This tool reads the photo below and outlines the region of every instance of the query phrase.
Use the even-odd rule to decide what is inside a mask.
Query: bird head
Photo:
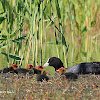
[[[33,70],[33,65],[29,64],[28,64],[26,68],[28,70]]]
[[[66,68],[62,67],[57,70],[55,70],[61,74],[64,74],[66,72]]]
[[[37,70],[42,70],[44,68],[42,66],[38,65],[36,67]]]
[[[14,70],[16,70],[18,66],[14,64],[13,64],[9,67],[13,67]]]

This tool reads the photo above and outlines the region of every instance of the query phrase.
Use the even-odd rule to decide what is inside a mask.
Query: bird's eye
[[[51,59],[50,61],[52,61]]]

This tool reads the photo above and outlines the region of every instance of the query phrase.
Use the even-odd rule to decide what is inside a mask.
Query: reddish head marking
[[[18,66],[14,64],[13,64],[9,67],[12,67],[16,70]]]
[[[61,74],[65,73],[66,69],[63,67],[62,67],[57,70],[55,70]]]
[[[26,69],[31,70],[33,69],[33,65],[29,64],[28,65],[26,68]]]
[[[38,65],[36,67],[37,70],[42,70],[44,68],[42,66]]]

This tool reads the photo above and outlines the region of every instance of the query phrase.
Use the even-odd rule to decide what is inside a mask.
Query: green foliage
[[[59,5],[58,0],[55,0],[56,9],[57,11],[57,15],[59,19],[61,18],[60,9]]]
[[[20,60],[22,59],[18,56],[11,54],[9,54],[9,57],[15,60]],[[8,54],[7,53],[1,52],[1,54],[5,55],[7,58]]]
[[[95,20],[91,22],[91,27],[92,27],[96,24],[96,20]]]
[[[28,35],[26,33],[26,35],[21,37],[17,39],[12,40],[12,42],[18,43],[22,41],[24,39],[26,39],[24,38]]]
[[[1,17],[0,18],[0,23],[1,25],[2,21],[6,19],[7,18]]]
[[[99,11],[100,7],[100,0],[93,0],[91,3],[91,0],[40,0],[9,0],[0,0],[0,50],[4,52],[8,55],[8,60],[10,56],[10,53],[16,55],[17,55],[22,58],[26,57],[26,61],[22,61],[18,63],[22,63],[24,64],[30,62],[36,66],[37,62],[42,64],[46,59],[52,56],[57,56],[63,59],[65,65],[67,65],[66,60],[67,59],[76,61],[80,59],[83,61],[81,58],[83,57],[86,58],[88,56],[92,55],[93,52],[92,52],[90,48],[93,48],[94,43],[96,43],[95,44],[94,48],[98,48],[98,42],[94,42],[97,41],[98,40],[92,40],[92,38],[88,40],[88,34],[92,36],[95,33],[88,33],[88,31],[95,27],[96,24],[99,25],[99,20],[97,23],[97,15]],[[84,55],[86,52],[90,53],[90,54],[85,56],[80,54],[82,51]],[[47,46],[48,42],[50,44],[50,48],[48,50]],[[97,55],[98,49],[95,51]],[[72,50],[76,52],[72,54]],[[88,44],[88,41],[91,41],[90,44]],[[88,51],[89,48],[91,52]],[[54,45],[55,47],[51,46]],[[80,55],[81,57],[78,56]],[[73,58],[70,57],[75,57]]]

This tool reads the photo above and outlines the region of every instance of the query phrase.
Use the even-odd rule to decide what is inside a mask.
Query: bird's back
[[[78,79],[78,75],[73,73],[65,73],[65,75],[66,79],[70,79],[73,80]]]
[[[5,68],[2,70],[0,70],[0,73],[9,73],[7,72],[12,73],[16,73],[17,75],[17,71],[12,68],[14,67],[9,67],[11,68]]]
[[[29,71],[29,70],[22,68],[20,68],[15,70],[19,73],[28,73]]]
[[[41,70],[36,70],[38,69],[33,68],[34,74],[41,74]]]
[[[100,62],[87,62],[85,63],[81,63],[68,68],[67,67],[67,72],[71,72],[77,74],[87,74],[91,73],[100,74]]]
[[[44,80],[48,81],[49,79],[50,78],[46,75],[42,74],[43,75],[38,75],[37,77],[37,81],[41,81],[42,82]]]

